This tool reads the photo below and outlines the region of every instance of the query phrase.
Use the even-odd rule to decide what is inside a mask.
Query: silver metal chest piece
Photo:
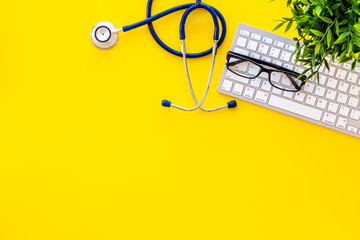
[[[112,34],[112,32],[116,30],[116,28],[113,24],[109,22],[104,21],[96,24],[93,28],[91,32],[91,39],[94,45],[99,48],[103,49],[107,49],[113,47],[116,43],[118,38],[118,34],[116,33]]]

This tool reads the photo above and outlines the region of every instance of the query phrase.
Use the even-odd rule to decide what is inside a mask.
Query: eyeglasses
[[[227,69],[233,73],[241,77],[249,79],[254,79],[260,76],[260,77],[267,78],[272,86],[283,91],[296,92],[300,91],[305,84],[306,76],[299,77],[299,73],[295,72],[268,62],[260,60],[246,56],[230,51],[227,55]]]

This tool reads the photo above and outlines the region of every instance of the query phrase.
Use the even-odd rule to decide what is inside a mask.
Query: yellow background
[[[144,19],[146,0],[70,1],[2,1],[0,9],[0,234],[0,240],[25,239],[120,239],[124,240],[143,239],[169,240],[176,239],[277,239],[360,239],[359,139],[241,101],[237,109],[208,113],[198,111],[190,113],[160,107],[160,101],[165,98],[177,104],[190,107],[194,105],[186,81],[181,58],[168,54],[153,41],[146,27],[119,35],[118,45],[108,51],[97,49],[90,40],[90,31],[96,22],[107,20],[119,27]],[[232,99],[215,91],[238,23],[242,22],[271,31],[279,18],[290,15],[283,0],[270,3],[266,0],[242,1],[209,0],[205,2],[212,5],[223,13],[228,23],[228,38],[219,50],[213,80],[205,106],[212,107],[224,104]],[[200,9],[189,17],[203,17],[190,22],[187,28],[189,50],[201,50],[211,46],[212,26],[205,20],[210,17]],[[179,49],[178,29],[181,13],[177,13],[155,23],[160,36],[173,47]],[[211,57],[188,61],[196,94],[201,95],[206,84]],[[154,13],[185,2],[180,0],[154,0]],[[285,36],[294,37],[294,31]],[[283,29],[276,32],[283,34]]]

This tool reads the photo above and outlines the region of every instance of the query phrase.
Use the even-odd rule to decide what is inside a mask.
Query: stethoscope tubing
[[[180,25],[179,32],[180,30],[180,38],[181,40],[185,39],[185,22],[188,15],[194,10],[199,8],[203,8],[207,10],[212,16],[214,23],[215,30],[214,31],[214,40],[220,39],[217,43],[217,47],[221,46],[225,39],[227,29],[226,22],[223,16],[218,10],[213,7],[203,3],[199,0],[195,3],[184,4],[179,6],[177,6],[152,16],[151,12],[152,8],[153,0],[148,0],[147,8],[146,11],[147,19],[131,25],[124,26],[121,30],[125,32],[142,26],[148,24],[149,31],[156,42],[165,50],[174,55],[181,57],[183,56],[182,52],[173,49],[164,43],[159,37],[156,32],[152,23],[153,22],[172,13],[182,10],[187,9],[183,15]],[[206,56],[212,53],[213,47],[203,52],[197,53],[187,53],[186,56],[188,58],[197,58]],[[219,18],[222,28],[222,32],[219,38],[219,29],[220,29],[217,18]]]

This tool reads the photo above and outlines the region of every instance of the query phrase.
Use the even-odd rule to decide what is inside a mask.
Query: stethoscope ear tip
[[[172,103],[171,102],[167,100],[163,100],[161,104],[163,107],[170,107]]]
[[[227,104],[228,108],[236,108],[237,106],[237,102],[233,100],[233,101],[228,102]]]
[[[118,38],[118,34],[113,34],[112,32],[116,31],[116,28],[112,23],[104,21],[96,24],[93,28],[91,32],[91,39],[94,45],[99,48],[103,49],[107,49],[113,47],[116,43]]]

